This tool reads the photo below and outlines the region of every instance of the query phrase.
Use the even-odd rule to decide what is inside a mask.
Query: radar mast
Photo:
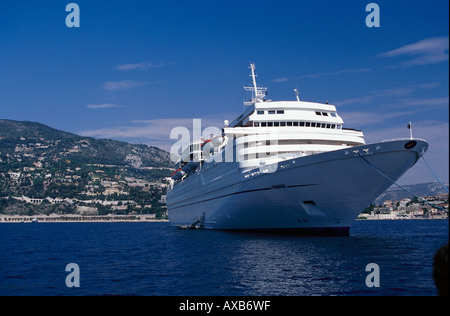
[[[248,87],[244,87],[244,91],[250,91],[252,92],[252,96],[250,100],[251,101],[244,102],[244,105],[252,105],[255,103],[259,102],[266,101],[265,98],[267,94],[267,88],[265,87],[258,87],[256,82],[256,78],[257,76],[255,72],[256,67],[254,63],[251,63],[249,69],[250,67],[251,71],[250,77],[252,78],[252,82],[253,86]]]

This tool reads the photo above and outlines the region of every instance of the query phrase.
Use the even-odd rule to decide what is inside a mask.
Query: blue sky
[[[411,120],[414,136],[430,141],[430,150],[425,158],[443,181],[448,181],[449,146],[449,66],[448,62],[449,36],[449,2],[442,0],[402,0],[376,1],[380,9],[380,28],[368,28],[365,23],[367,1],[356,0],[278,1],[99,1],[74,0],[80,7],[80,28],[68,28],[65,23],[67,1],[57,0],[35,1],[18,1],[6,0],[0,2],[0,118],[41,122],[55,128],[84,135],[154,145],[168,150],[175,140],[169,140],[172,127],[192,124],[192,118],[202,118],[205,126],[220,126],[225,119],[232,121],[242,110],[242,87],[250,83],[248,66],[251,61],[256,63],[259,84],[267,86],[271,100],[295,100],[293,88],[298,88],[303,100],[335,104],[347,127],[363,129],[367,142],[410,136],[406,126]],[[403,184],[434,180],[423,162],[419,164],[402,178]]]

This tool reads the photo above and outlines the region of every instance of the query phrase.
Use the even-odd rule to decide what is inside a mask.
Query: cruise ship
[[[244,112],[232,122],[225,121],[220,133],[193,141],[183,148],[167,193],[167,203],[169,220],[172,226],[187,228],[294,233],[312,235],[349,235],[350,227],[360,213],[374,200],[411,168],[428,149],[428,143],[424,140],[410,137],[366,144],[362,131],[346,128],[334,105],[302,101],[296,89],[296,101],[274,101],[267,99],[267,88],[258,86],[256,81],[255,64],[250,64],[252,85],[243,88],[252,95],[244,104]]]

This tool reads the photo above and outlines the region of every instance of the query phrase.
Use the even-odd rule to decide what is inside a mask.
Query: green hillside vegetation
[[[142,213],[154,213],[163,214],[165,206],[161,199],[165,195],[167,183],[163,179],[171,175],[173,166],[169,153],[156,147],[139,144],[138,145],[114,140],[85,137],[55,129],[39,123],[7,120],[0,120],[0,214],[45,214],[49,213],[70,214],[76,212],[77,206],[94,206],[100,215],[111,213],[117,214]],[[25,201],[23,197],[44,200],[34,204]],[[49,202],[48,198],[52,199],[67,200],[57,205],[53,202]]]
[[[3,156],[7,153],[12,153],[17,152],[17,147],[22,148],[24,152],[32,148],[37,154],[42,153],[55,160],[62,157],[75,163],[80,164],[94,164],[117,165],[122,166],[131,165],[126,155],[133,155],[139,157],[143,167],[171,167],[171,161],[168,153],[158,148],[141,144],[131,144],[124,142],[113,140],[84,137],[54,129],[39,123],[31,122],[20,122],[8,120],[0,120],[0,151]]]

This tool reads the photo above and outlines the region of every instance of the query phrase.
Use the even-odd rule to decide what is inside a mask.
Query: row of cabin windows
[[[312,122],[254,122],[254,127],[284,127],[286,126],[291,127],[289,126],[298,127],[313,127],[318,128],[337,129],[341,129],[343,125],[326,123]]]
[[[336,113],[330,112],[331,113],[325,112],[315,111],[316,115],[323,116],[327,116],[329,115],[333,117],[336,117]],[[268,114],[285,114],[285,111],[283,110],[267,110]],[[258,110],[257,113],[259,115],[264,115],[265,113],[265,111],[263,110]]]
[[[268,114],[284,114],[284,110],[268,110]],[[258,110],[257,113],[259,115],[264,115],[265,113],[265,111],[263,110]]]

